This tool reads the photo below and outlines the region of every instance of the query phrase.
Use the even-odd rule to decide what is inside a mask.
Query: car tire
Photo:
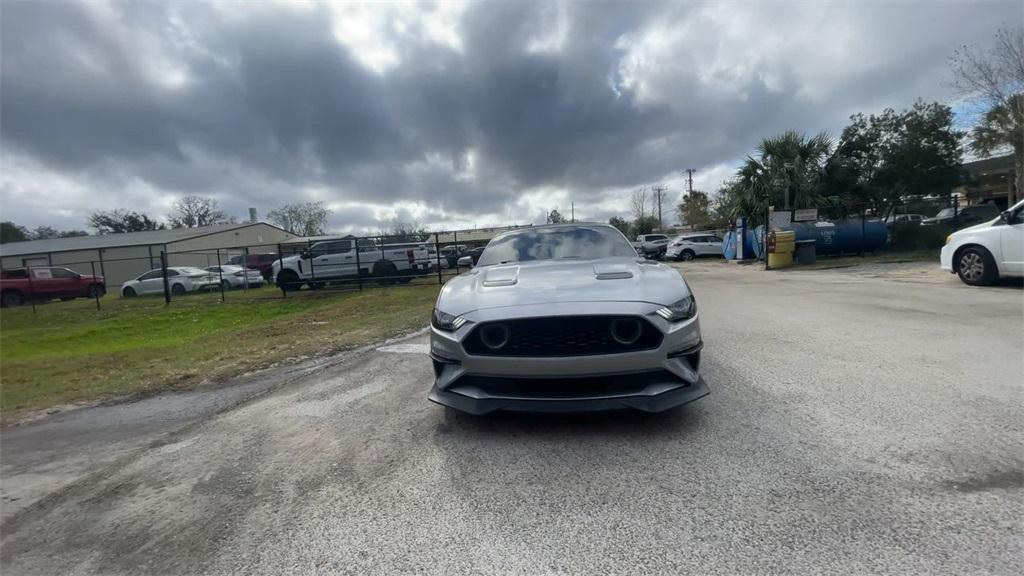
[[[690,261],[694,260],[696,255],[694,251],[689,249],[684,249],[679,255],[679,259],[683,261]]]
[[[973,286],[984,286],[991,285],[999,277],[995,261],[987,250],[979,246],[970,246],[957,252],[954,262],[957,274],[964,283]]]
[[[298,290],[301,285],[301,281],[297,273],[292,270],[283,270],[278,273],[276,281],[277,287],[285,291],[294,290]]]
[[[16,290],[5,290],[0,297],[0,303],[4,307],[14,307],[19,306],[24,302],[24,298],[22,294]]]
[[[125,298],[132,298],[137,296],[137,295],[136,291],[132,288],[131,287],[127,287],[122,290],[122,296]]]
[[[86,297],[93,299],[104,296],[105,294],[105,289],[101,285],[95,284],[89,286],[86,293]]]
[[[180,296],[186,294],[187,290],[181,283],[176,283],[171,286],[170,290],[172,295]]]
[[[378,278],[377,282],[381,285],[388,285],[396,283],[391,277],[397,274],[397,268],[393,262],[382,260],[375,263],[372,270],[373,276]]]
[[[66,302],[75,300],[75,297],[61,297],[59,301]]]

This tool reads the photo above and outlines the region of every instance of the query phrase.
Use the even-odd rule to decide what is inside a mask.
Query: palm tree
[[[824,132],[809,138],[794,131],[788,131],[780,135],[763,140],[758,147],[756,157],[749,156],[738,172],[734,191],[740,193],[735,206],[750,215],[763,215],[769,205],[774,205],[784,209],[816,207],[824,202],[823,182],[826,164],[831,155],[833,146],[832,138]]]

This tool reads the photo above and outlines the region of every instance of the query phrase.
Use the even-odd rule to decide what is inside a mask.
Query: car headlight
[[[461,317],[446,313],[435,308],[433,311],[431,322],[432,326],[440,330],[451,331],[456,330],[465,324],[466,320]]]
[[[953,237],[953,234],[951,234],[946,237],[945,244],[949,244]]]
[[[663,307],[655,312],[670,322],[677,322],[693,318],[696,314],[696,305],[694,297],[691,295],[669,306]]]

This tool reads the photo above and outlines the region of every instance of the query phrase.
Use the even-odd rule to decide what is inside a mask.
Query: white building
[[[0,244],[0,265],[5,269],[29,266],[63,266],[83,274],[96,274],[104,276],[109,290],[160,265],[160,252],[167,252],[169,266],[216,266],[219,255],[222,262],[244,253],[258,253],[277,252],[277,245],[292,240],[296,237],[281,228],[262,222],[126,233],[51,239]]]

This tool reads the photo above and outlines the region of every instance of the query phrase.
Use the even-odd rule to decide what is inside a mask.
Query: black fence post
[[[249,258],[248,247],[243,247],[242,261],[243,275],[244,280],[243,285],[243,290],[247,291],[249,287],[248,273],[249,269]]]
[[[315,256],[312,252],[311,245],[311,241],[307,239],[307,251],[310,255],[309,263],[310,269],[310,273],[312,281],[308,286],[315,289],[315,282],[316,278],[315,273]]]
[[[436,231],[434,234],[435,252],[437,271],[438,281],[439,285],[443,284],[442,273],[441,261],[440,256],[439,239],[439,235]]]
[[[864,246],[865,248],[866,217],[864,208],[861,211],[861,232],[860,239],[859,256],[864,257],[865,253]]]
[[[161,249],[160,253],[160,257],[162,276],[164,296],[166,305],[169,305],[171,301],[171,295],[167,273],[167,255],[165,251]]]
[[[26,266],[26,270],[28,278],[29,286],[29,295],[28,297],[30,301],[33,313],[36,314],[36,302],[35,293],[33,285],[33,268]]]
[[[287,291],[284,285],[284,283],[280,278],[283,274],[283,253],[281,244],[279,243],[277,247],[279,258],[279,269],[277,278],[272,275],[272,280],[279,285],[277,286],[281,289],[283,298],[287,298]]]
[[[360,248],[360,242],[361,238],[356,237],[354,240],[355,246],[355,256],[356,268],[357,284],[360,291],[363,289],[362,275],[361,271]]]
[[[225,293],[223,277],[223,273],[221,265],[220,249],[217,247],[216,252],[218,272],[219,286],[222,304],[225,300]],[[245,269],[243,266],[243,275]]]
[[[100,300],[100,291],[95,288],[94,293],[97,312],[101,309]],[[95,261],[90,261],[91,268],[93,277],[95,278],[96,272]],[[105,277],[104,280],[105,283]]]
[[[100,248],[97,251],[99,257],[100,269],[100,273],[103,277],[106,282],[106,277],[103,257],[103,253],[104,249]]]
[[[457,231],[453,231],[453,245],[452,243],[453,252],[455,255],[455,264],[456,274],[460,274],[460,268],[458,262],[459,256],[457,236]]]

